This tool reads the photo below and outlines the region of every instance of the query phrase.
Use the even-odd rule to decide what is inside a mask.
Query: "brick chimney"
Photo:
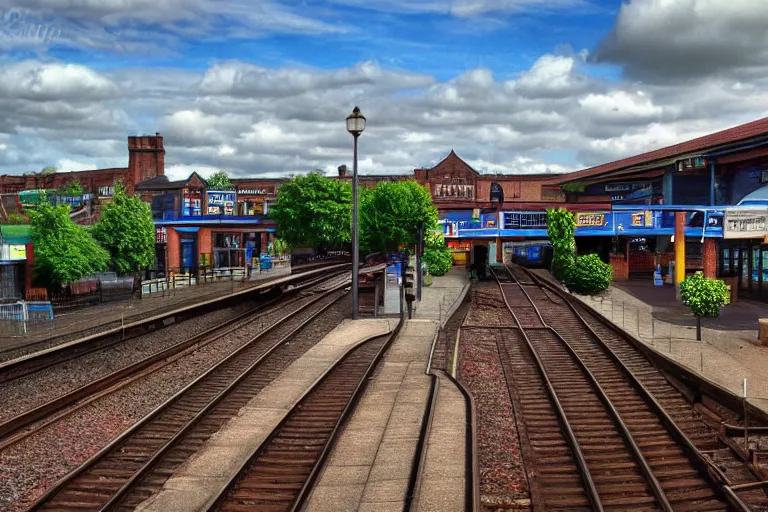
[[[346,165],[342,165],[338,167],[338,176],[341,177],[345,177],[347,172],[347,167]]]
[[[153,136],[128,136],[128,143],[129,158],[128,171],[126,178],[126,191],[131,195],[134,191],[135,185],[142,181],[164,175],[164,159],[165,151],[163,145],[163,138],[158,132]]]

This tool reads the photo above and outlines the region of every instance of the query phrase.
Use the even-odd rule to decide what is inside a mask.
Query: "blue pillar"
[[[715,205],[715,178],[716,176],[715,161],[710,162],[710,205],[713,206]]]
[[[662,188],[662,193],[664,201],[664,204],[674,204],[673,199],[673,181],[675,170],[674,165],[671,169],[667,169],[663,177]]]

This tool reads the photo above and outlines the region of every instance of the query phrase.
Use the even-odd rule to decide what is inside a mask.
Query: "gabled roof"
[[[668,165],[671,158],[694,153],[702,154],[717,147],[762,136],[768,137],[768,117],[681,143],[645,153],[594,167],[585,170],[564,174],[554,179],[552,183],[564,183],[581,179],[593,177],[637,166],[645,166],[647,170],[652,169],[654,162],[658,165]]]
[[[470,171],[477,175],[481,174],[477,171],[465,161],[458,156],[452,148],[449,154],[442,160],[430,168],[426,169],[428,171],[434,170],[442,165],[452,159],[458,160],[462,164],[467,167]]]
[[[194,171],[187,179],[181,180],[169,181],[168,177],[164,175],[142,181],[135,186],[135,189],[139,191],[168,190],[174,190],[186,187],[196,176],[202,183],[206,182]]]

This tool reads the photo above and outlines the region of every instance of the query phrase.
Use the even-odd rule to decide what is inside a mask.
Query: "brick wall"
[[[611,254],[609,261],[610,264],[613,269],[613,280],[618,281],[625,281],[629,279],[629,267],[625,258],[624,255],[618,254]]]
[[[174,228],[168,227],[167,230],[167,268],[177,270],[180,266],[180,241],[178,232]]]
[[[715,238],[704,238],[704,245],[702,255],[702,262],[704,277],[711,278],[715,278],[717,271],[717,243]]]
[[[198,235],[198,249],[201,254],[212,254],[212,232],[211,228],[200,228]]]

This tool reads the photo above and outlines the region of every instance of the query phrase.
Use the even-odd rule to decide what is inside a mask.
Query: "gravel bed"
[[[477,433],[481,503],[484,510],[501,510],[507,507],[515,507],[515,503],[529,498],[528,487],[513,408],[497,346],[503,335],[500,330],[462,329],[460,343],[459,380],[472,394],[475,400],[477,412]],[[473,303],[466,323],[502,325],[500,310]],[[477,286],[482,289],[484,282]]]
[[[6,478],[0,479],[0,509],[15,512],[24,510],[51,485],[96,453],[127,428],[143,417],[179,390],[245,342],[244,337],[234,335],[213,343],[126,387],[83,408],[64,420],[38,432],[0,454],[0,473]],[[310,348],[347,317],[351,307],[351,297],[347,296],[303,330],[291,343],[298,343]],[[324,299],[319,304],[327,303]]]
[[[506,308],[505,304],[498,286],[495,282],[483,281],[474,285],[471,292],[471,300],[474,307],[471,308],[465,323],[471,325],[503,326],[504,325],[515,326],[514,319],[509,315],[498,315],[495,308]]]
[[[253,308],[255,303],[249,301],[232,308],[214,312],[132,339],[97,352],[52,366],[41,371],[0,385],[0,396],[4,397],[4,405],[0,413],[0,421],[5,421],[23,412],[40,405],[90,382],[180,342],[219,324],[224,324],[235,316]],[[258,322],[230,336],[232,340],[241,340],[261,330],[262,325],[266,325],[286,314],[287,310],[270,308],[270,312],[266,312]],[[307,298],[287,307],[295,309],[311,298]]]

